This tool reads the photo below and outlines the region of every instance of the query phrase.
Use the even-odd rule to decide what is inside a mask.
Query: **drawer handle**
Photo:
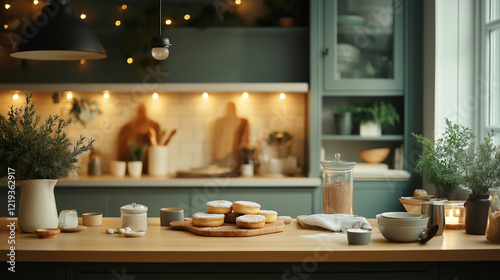
[[[324,52],[322,52],[324,56],[325,56],[329,55],[330,51],[330,49],[331,48],[327,47],[322,51]]]

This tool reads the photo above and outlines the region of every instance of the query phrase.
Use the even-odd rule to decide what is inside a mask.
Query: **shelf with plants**
[[[333,160],[334,153],[339,152],[344,159],[363,163],[359,152],[366,149],[391,148],[390,154],[383,162],[393,168],[403,169],[411,174],[413,169],[411,157],[418,151],[410,132],[422,130],[422,89],[421,70],[422,52],[420,44],[422,36],[421,23],[422,6],[420,2],[384,0],[363,1],[331,0],[311,0],[311,57],[310,74],[311,112],[316,112],[311,118],[311,138],[317,137],[317,141],[312,141],[311,164],[311,174],[320,169],[320,165],[314,163],[322,159]],[[367,106],[379,102],[391,104],[399,115],[399,121],[383,125],[381,134],[377,136],[360,136],[359,120],[352,119],[352,130],[342,131],[335,115],[347,107],[355,107]],[[396,151],[402,151],[404,166],[394,164]],[[376,55],[388,57],[381,64],[377,64],[373,59]],[[418,176],[412,176],[407,183],[408,188],[419,180]],[[367,44],[354,40],[358,37],[367,39]],[[315,151],[321,151],[317,156]]]
[[[377,105],[376,111],[377,119],[383,123],[382,128],[382,135],[378,136],[370,136],[370,140],[403,140],[404,128],[404,97],[337,97],[329,96],[322,98],[322,136],[324,140],[347,140],[351,139],[364,138],[369,136],[360,137],[360,122],[363,117],[361,112],[372,106]],[[341,131],[340,126],[343,124],[339,122],[346,113],[350,113],[352,129],[348,131]],[[390,123],[385,123],[388,119]],[[377,106],[382,104],[383,107]]]

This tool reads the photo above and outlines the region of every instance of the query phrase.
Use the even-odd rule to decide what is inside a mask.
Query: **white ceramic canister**
[[[148,174],[154,176],[164,176],[168,174],[168,146],[150,146],[148,149]]]
[[[128,204],[121,207],[120,210],[121,214],[122,228],[127,227],[131,228],[134,231],[147,231],[147,215],[148,207],[140,204],[132,203],[133,204]]]

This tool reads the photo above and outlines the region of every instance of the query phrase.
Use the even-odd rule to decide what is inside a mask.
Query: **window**
[[[500,1],[496,0],[484,0],[480,2],[480,9],[479,24],[480,32],[479,50],[480,57],[479,80],[481,85],[478,92],[481,105],[481,109],[480,124],[481,130],[480,137],[485,136],[488,131],[494,130],[496,135],[495,140],[496,145],[500,143]]]

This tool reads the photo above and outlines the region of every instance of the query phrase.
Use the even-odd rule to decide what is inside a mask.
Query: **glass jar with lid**
[[[491,202],[490,206],[487,226],[486,231],[486,239],[492,242],[500,243],[500,186],[495,188],[489,188]]]
[[[323,168],[323,214],[353,214],[353,169],[355,165],[355,162],[343,161],[340,160],[340,154],[336,153],[334,161],[321,161]]]
[[[133,203],[129,204],[120,207],[121,216],[122,228],[128,227],[135,231],[147,231],[147,215],[148,207],[140,204]]]
[[[466,201],[446,201],[444,202],[445,208],[445,228],[448,229],[460,230],[464,228],[465,213],[464,202]]]

